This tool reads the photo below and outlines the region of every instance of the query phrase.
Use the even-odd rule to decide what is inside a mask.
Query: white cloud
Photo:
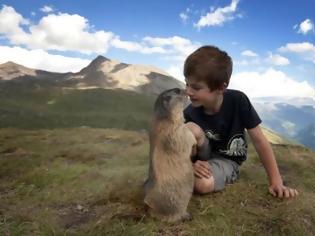
[[[14,38],[16,34],[17,35],[21,35],[26,34],[20,26],[21,25],[28,25],[29,21],[19,14],[13,8],[9,6],[3,5],[2,9],[0,11],[0,34],[4,34],[8,36],[10,38]]]
[[[298,33],[305,34],[310,33],[308,32],[314,31],[314,26],[313,22],[309,19],[308,19],[304,20],[304,21],[300,23]]]
[[[4,6],[0,12],[0,34],[3,34],[10,40],[11,44],[18,45],[24,45],[31,49],[57,50],[62,51],[76,51],[87,54],[94,53],[105,53],[108,49],[110,41],[115,35],[111,32],[99,31],[93,32],[89,32],[90,26],[87,19],[77,14],[72,15],[65,13],[51,14],[41,18],[38,24],[32,25],[28,29],[30,33],[25,32],[21,26],[23,24],[27,24],[27,21],[11,7]]]
[[[79,15],[75,14],[71,15],[66,13],[50,14],[41,18],[38,23],[31,25],[24,31],[21,25],[29,22],[25,19],[11,7],[4,6],[0,13],[0,33],[9,39],[12,45],[22,45],[30,49],[54,50],[61,51],[74,51],[88,54],[95,53],[106,53],[110,47],[122,49],[131,52],[136,52],[144,54],[163,54],[170,58],[183,61],[187,55],[197,48],[199,44],[193,43],[189,40],[181,37],[176,36],[169,38],[163,38],[145,37],[140,42],[136,42],[121,40],[119,36],[111,32],[99,31],[91,32],[91,27],[87,19]],[[186,12],[191,11],[187,7]]]
[[[273,54],[270,52],[267,60],[268,62],[274,65],[279,66],[289,65],[290,63],[290,62],[287,58],[282,56],[278,54]]]
[[[182,12],[183,13],[179,13],[181,14],[179,15],[181,20],[182,20],[183,23],[186,23],[189,17],[186,13]]]
[[[301,55],[304,59],[305,60],[313,62],[315,65],[315,45],[311,43],[307,42],[302,42],[304,43],[289,43],[284,46],[280,47],[278,50],[281,52],[286,52],[295,53]]]
[[[244,56],[252,57],[256,57],[259,55],[250,50],[246,50],[242,52],[241,55]]]
[[[44,5],[41,9],[40,7],[40,11],[44,12],[45,13],[53,12],[54,11],[52,6],[45,5],[45,7]]]
[[[124,49],[131,52],[137,52],[145,54],[151,54],[155,53],[162,54],[166,54],[167,52],[164,48],[160,47],[149,47],[136,42],[124,41],[120,40],[120,37],[116,36],[111,42],[111,46],[116,47],[114,48]]]
[[[313,43],[306,42],[302,42],[304,43],[289,43],[285,45],[287,46],[281,47],[280,46],[279,51],[284,52],[304,53],[307,52],[315,52],[315,45],[311,44]]]
[[[241,17],[241,15],[240,14],[236,14],[237,6],[239,2],[239,0],[232,0],[231,4],[228,6],[221,8],[213,9],[205,15],[200,18],[198,22],[194,24],[194,28],[195,27],[199,29],[208,26],[222,26],[226,21],[230,21],[237,17]]]
[[[61,56],[62,55],[53,55],[39,49],[33,50],[29,50],[19,47],[14,47],[0,46],[0,64],[4,63],[8,61],[12,61],[18,64],[20,64],[30,68],[38,69],[55,72],[77,72],[90,63],[90,60],[87,60],[78,58]]]
[[[164,38],[156,37],[146,37],[142,40],[150,45],[157,47],[162,47],[166,49],[164,50],[167,50],[169,55],[168,58],[169,59],[173,58],[175,62],[176,61],[180,61],[183,62],[190,53],[191,53],[199,47],[201,46],[201,44],[197,42],[192,42],[188,39],[177,36],[173,36],[173,37]]]
[[[248,96],[253,98],[258,97],[308,97],[315,98],[315,90],[307,81],[299,82],[290,77],[281,71],[270,68],[261,73],[252,71],[242,72],[236,74],[232,76],[230,84],[230,88],[238,89],[244,91]]]
[[[188,15],[191,11],[191,9],[189,8],[185,8],[187,9],[183,12],[181,12],[179,16],[183,24],[184,23],[185,24],[189,18],[189,15]]]

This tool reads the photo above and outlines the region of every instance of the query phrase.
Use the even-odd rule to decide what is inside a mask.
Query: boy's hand
[[[274,197],[283,198],[292,198],[297,196],[298,195],[298,191],[295,189],[287,187],[282,184],[276,184],[269,186],[269,191]]]
[[[207,161],[203,161],[197,160],[194,164],[193,162],[194,173],[196,177],[201,178],[210,178],[212,175],[209,164]]]

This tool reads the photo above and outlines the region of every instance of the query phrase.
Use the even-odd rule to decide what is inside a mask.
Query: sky
[[[90,1],[76,0],[61,1],[35,0],[0,0],[0,63],[11,61],[33,68],[57,72],[76,72],[86,66],[99,55],[125,63],[151,65],[162,69],[179,80],[185,81],[182,71],[185,58],[200,46],[207,45],[214,45],[227,52],[233,59],[233,72],[229,87],[244,91],[250,98],[265,97],[306,97],[315,99],[315,0],[280,0],[276,1],[266,0],[201,0],[197,1],[181,0],[138,1],[122,0]]]

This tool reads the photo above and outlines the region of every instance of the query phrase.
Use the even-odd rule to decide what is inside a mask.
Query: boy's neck
[[[209,106],[204,106],[204,112],[209,115],[211,115],[215,114],[219,112],[223,102],[223,98],[224,98],[223,94],[220,94],[216,100],[215,100],[213,104],[209,104]]]

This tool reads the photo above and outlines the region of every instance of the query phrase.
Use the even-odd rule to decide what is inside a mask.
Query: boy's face
[[[209,107],[215,106],[216,103],[221,93],[219,89],[218,89],[211,91],[210,89],[205,82],[192,79],[186,79],[186,93],[189,97],[193,106],[196,107],[200,106]]]

